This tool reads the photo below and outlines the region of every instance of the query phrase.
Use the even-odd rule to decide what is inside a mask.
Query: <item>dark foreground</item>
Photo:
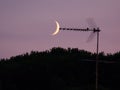
[[[13,57],[6,61],[4,60],[0,61],[0,90],[49,90],[95,90],[95,61],[91,61],[94,60],[95,60],[95,55],[94,55],[89,52],[81,51],[83,52],[77,51],[77,49],[76,48],[73,52],[72,50],[68,52],[59,48],[58,50],[58,48],[54,50],[49,52],[48,51],[44,52],[31,52],[31,54],[27,54],[14,57]],[[119,84],[120,80],[120,63],[118,62],[110,62],[109,64],[109,60],[104,60],[108,62],[102,62],[102,60],[99,64],[99,78],[98,76],[99,89],[97,90],[120,90]],[[100,58],[104,59],[107,57],[100,56]]]

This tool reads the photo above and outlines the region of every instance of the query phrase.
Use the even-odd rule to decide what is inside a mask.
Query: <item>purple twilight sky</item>
[[[112,53],[116,52],[120,50],[120,0],[0,0],[0,58],[9,58],[9,57],[21,54],[32,51],[32,50],[36,51],[41,51],[50,49],[50,48],[59,46],[65,48],[69,47],[83,49],[90,51],[95,52],[96,46],[96,38],[94,38],[91,42],[87,43],[86,41],[90,34],[90,32],[80,32],[64,31],[60,31],[60,33],[55,36],[50,35],[55,31],[56,25],[55,26],[55,21],[56,19],[59,23],[61,27],[62,27],[85,28],[89,26],[86,21],[87,18],[93,18],[97,25],[102,30],[100,33],[100,51],[104,51],[106,53]]]

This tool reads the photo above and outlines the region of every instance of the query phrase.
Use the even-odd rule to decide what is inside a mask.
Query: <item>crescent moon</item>
[[[55,35],[58,34],[60,30],[59,31],[60,26],[58,22],[56,21],[55,20],[56,25],[56,29],[55,32],[51,35]]]

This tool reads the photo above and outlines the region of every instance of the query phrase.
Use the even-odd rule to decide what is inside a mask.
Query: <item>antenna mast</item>
[[[96,45],[97,43],[96,50],[96,88],[95,86],[96,90],[98,90],[98,67],[99,53],[99,35],[100,29],[98,28],[88,29],[90,28],[83,29],[69,28],[58,28],[61,30],[66,30],[79,31],[92,31],[94,34],[96,31],[97,35],[97,41]]]

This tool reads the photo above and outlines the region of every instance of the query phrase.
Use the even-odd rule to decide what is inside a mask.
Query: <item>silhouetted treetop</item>
[[[77,48],[67,48],[67,49],[59,47],[53,47],[52,49],[44,51],[38,52],[40,51],[31,51],[30,53],[26,53],[22,55],[14,56],[13,56],[9,59],[2,59],[0,60],[1,62],[6,61],[14,61],[12,62],[22,60],[22,61],[24,60],[37,59],[35,60],[42,59],[48,59],[46,60],[51,59],[60,59],[61,57],[65,59],[65,58],[69,58],[84,59],[94,59],[95,61],[96,53],[94,53],[84,50],[80,50]],[[99,59],[104,60],[110,61],[109,60],[119,61],[120,57],[120,52],[119,52],[112,54],[106,54],[105,56],[104,52],[100,52],[99,55]]]

